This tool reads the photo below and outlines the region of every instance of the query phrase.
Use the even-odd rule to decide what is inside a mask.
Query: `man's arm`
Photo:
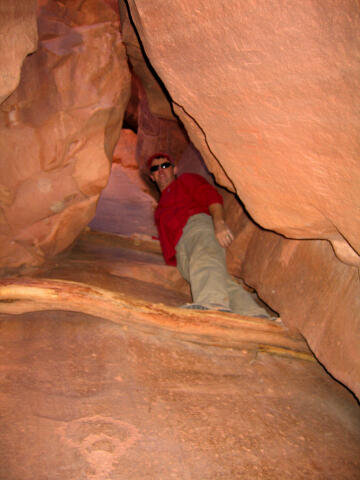
[[[234,237],[230,229],[227,225],[224,218],[224,210],[222,204],[218,203],[212,203],[208,208],[213,220],[215,235],[220,245],[224,248],[229,247],[232,242]]]

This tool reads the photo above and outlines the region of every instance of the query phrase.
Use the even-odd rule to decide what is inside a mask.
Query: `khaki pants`
[[[190,284],[194,303],[204,305],[210,308],[215,306],[230,309],[234,312],[244,315],[267,316],[266,311],[256,303],[252,295],[235,282],[227,271],[225,252],[216,239],[212,219],[208,214],[198,214],[189,218],[182,235],[176,247],[177,267],[181,274]]]

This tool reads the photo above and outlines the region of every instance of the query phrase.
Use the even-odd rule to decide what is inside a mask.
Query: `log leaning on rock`
[[[126,296],[122,293],[96,287],[84,283],[55,279],[22,277],[0,279],[0,314],[20,314],[28,312],[51,310],[62,310],[78,312],[103,318],[127,328],[132,328],[142,332],[165,337],[175,337],[179,340],[228,348],[244,348],[302,359],[313,360],[311,352],[300,335],[291,334],[282,324],[270,320],[216,312],[196,312],[142,301],[133,297]]]

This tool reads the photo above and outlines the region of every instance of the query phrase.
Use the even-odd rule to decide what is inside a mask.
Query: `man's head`
[[[175,179],[176,172],[176,168],[173,163],[169,155],[162,153],[156,153],[149,158],[147,162],[148,167],[150,172],[150,178],[156,183],[158,187],[161,192]]]

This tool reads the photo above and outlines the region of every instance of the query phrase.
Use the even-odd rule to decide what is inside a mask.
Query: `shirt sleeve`
[[[215,203],[223,204],[223,200],[221,196],[217,191],[206,179],[201,176],[197,174],[184,174],[182,175],[185,186],[189,188],[193,197],[199,205],[203,205],[207,207],[212,204]]]

